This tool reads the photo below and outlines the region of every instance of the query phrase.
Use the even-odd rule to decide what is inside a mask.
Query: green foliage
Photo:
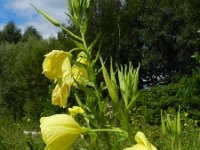
[[[137,111],[143,116],[145,121],[151,124],[159,123],[160,109],[167,110],[173,109],[178,110],[179,104],[181,107],[181,109],[190,113],[190,117],[197,118],[195,119],[199,118],[200,114],[199,99],[200,94],[199,87],[199,82],[200,78],[199,77],[199,73],[195,73],[192,77],[184,77],[177,83],[172,83],[168,85],[164,86],[161,86],[151,87],[148,89],[141,90],[137,100],[136,103],[137,107]]]
[[[167,144],[169,149],[173,150],[176,148],[174,147],[178,147],[179,150],[181,150],[181,125],[180,112],[180,108],[177,114],[177,117],[176,115],[172,115],[168,114],[163,115],[162,110],[161,113],[161,120],[162,128],[161,126],[162,130],[163,140],[166,141]],[[179,146],[175,146],[176,145],[177,145]]]
[[[92,0],[91,15],[91,19],[89,22],[89,29],[88,36],[90,40],[97,33],[101,32],[103,36],[101,44],[103,58],[111,57],[120,64],[128,63],[130,60],[136,68],[138,62],[141,62],[141,73],[140,78],[145,79],[145,83],[149,85],[166,84],[174,80],[173,76],[177,75],[178,79],[182,78],[179,74],[191,75],[195,65],[194,61],[190,57],[195,50],[199,51],[200,37],[197,32],[199,29],[199,10],[197,7],[199,3],[198,0],[188,1],[190,0],[174,1],[170,1],[162,0],[158,2],[155,0],[127,0],[123,1],[119,0]],[[161,77],[169,77],[164,79],[160,82]]]
[[[18,28],[16,26],[14,22],[11,21],[7,23],[5,27],[4,27],[2,32],[1,35],[1,42],[17,43],[20,39],[22,35],[21,32],[22,31]]]
[[[42,76],[42,69],[41,65],[43,61],[44,56],[51,48],[49,42],[41,39],[40,40],[34,36],[30,36],[26,42],[19,42],[16,44],[10,44],[6,43],[0,45],[0,66],[1,64],[0,73],[0,80],[1,88],[0,86],[1,96],[1,101],[2,101],[1,105],[3,108],[7,108],[8,112],[12,114],[15,119],[20,118],[23,116],[26,116],[33,119],[38,119],[44,108],[48,107],[50,98],[48,94],[48,90],[49,81]],[[52,108],[48,111],[55,110],[55,108]]]
[[[21,149],[26,150],[31,150],[35,149],[39,150],[43,150],[44,145],[42,141],[41,137],[38,131],[39,131],[38,126],[38,122],[33,122],[32,120],[29,122],[27,122],[27,119],[21,120],[17,122],[12,122],[14,121],[10,118],[9,117],[5,118],[0,117],[0,122],[1,126],[0,131],[1,132],[0,139],[0,149],[7,150],[17,150]],[[31,133],[28,135],[29,134],[24,134],[25,132],[32,132],[36,133],[35,135],[31,135]]]
[[[28,26],[25,30],[25,31],[21,39],[23,41],[28,41],[28,39],[34,37],[38,39],[41,39],[42,37],[36,29],[32,26]]]

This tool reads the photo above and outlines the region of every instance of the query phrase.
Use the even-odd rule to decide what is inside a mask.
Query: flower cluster
[[[54,50],[49,53],[45,55],[45,58],[43,64],[43,72],[46,77],[51,80],[54,80],[56,84],[57,83],[53,91],[52,96],[52,103],[53,105],[57,105],[61,107],[66,108],[71,86],[72,84],[76,86],[76,85],[75,81],[81,83],[79,84],[83,84],[87,77],[88,79],[86,68],[82,67],[79,66],[75,64],[71,67],[71,61],[70,63],[71,55],[69,52],[65,52],[61,50]],[[78,63],[81,63],[87,65],[87,59],[85,58],[80,54],[79,53],[77,60]]]
[[[118,71],[118,78],[115,78],[115,73],[112,68],[112,63],[111,66],[110,76],[107,70],[102,59],[100,58],[102,69],[95,69],[94,67],[99,57],[99,53],[96,54],[94,60],[92,50],[99,37],[97,36],[94,41],[88,44],[85,37],[87,29],[87,24],[89,17],[87,16],[90,0],[68,0],[69,14],[67,12],[67,15],[75,26],[80,30],[80,33],[76,35],[47,14],[34,6],[33,7],[53,24],[63,30],[72,40],[76,46],[76,47],[68,52],[61,50],[54,50],[47,54],[46,53],[43,65],[43,73],[48,79],[53,80],[56,85],[52,93],[52,104],[65,108],[67,107],[68,99],[70,95],[70,91],[72,86],[79,90],[82,90],[87,96],[84,104],[75,93],[75,97],[79,106],[73,106],[72,108],[68,108],[70,115],[66,114],[58,114],[47,117],[42,117],[40,120],[41,125],[40,126],[43,139],[46,145],[45,150],[70,150],[73,144],[80,134],[92,133],[93,134],[88,134],[87,141],[91,149],[98,147],[99,144],[96,132],[112,132],[119,133],[124,139],[129,137],[128,128],[129,120],[128,120],[130,109],[137,96],[138,73],[139,69],[135,70],[131,67],[131,63],[129,67],[125,67],[125,71],[122,69]],[[135,137],[137,144],[123,150],[157,150],[146,138],[142,132],[138,132]],[[113,116],[113,121],[106,120],[106,116],[108,105],[114,106],[117,110]],[[96,75],[102,70],[105,83],[99,85],[97,82]],[[88,128],[81,127],[75,119],[77,114],[82,114],[81,123]],[[72,52],[80,50],[75,61],[72,60]],[[109,97],[104,98],[103,92],[106,88],[111,99],[109,103]],[[118,127],[118,120],[121,128],[113,127],[117,125],[110,124],[113,122],[117,122]],[[119,91],[120,91],[125,104],[120,102]],[[86,113],[79,105],[84,107],[87,111]],[[119,87],[116,81],[119,77]],[[111,141],[107,141],[108,144]],[[106,140],[110,138],[106,138]]]
[[[43,64],[43,74],[49,79],[55,81],[56,85],[52,93],[52,104],[57,105],[61,107],[66,108],[71,86],[73,85],[77,87],[76,83],[83,84],[87,77],[87,72],[86,68],[79,66],[75,63],[71,68],[71,55],[69,52],[65,52],[61,50],[54,50],[49,53],[45,55],[45,58]],[[74,119],[73,117],[80,113],[84,113],[84,111],[81,107],[75,106],[72,108],[68,108],[70,115],[64,114],[58,114],[48,117],[42,117],[40,120],[41,126],[40,124],[43,139],[46,144],[46,150],[53,150],[57,149],[62,150],[66,150],[71,149],[72,145],[79,135],[84,132],[84,131]],[[87,59],[80,53],[77,58],[77,62],[87,66]],[[62,144],[66,142],[68,144]]]

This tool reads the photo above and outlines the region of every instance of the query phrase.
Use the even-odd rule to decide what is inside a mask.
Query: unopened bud
[[[36,12],[37,11],[41,14],[53,24],[58,27],[59,25],[60,27],[60,23],[56,20],[50,16],[46,13],[35,6],[31,4],[31,6],[35,8]]]

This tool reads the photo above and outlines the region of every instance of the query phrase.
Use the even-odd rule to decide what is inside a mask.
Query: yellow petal
[[[63,79],[64,75],[66,76],[66,73],[69,77],[69,73],[71,76],[71,69],[70,58],[70,54],[61,50],[54,50],[49,53],[45,55],[45,58],[43,64],[43,72],[47,78],[55,80]]]
[[[73,144],[79,135],[83,132],[81,127],[79,125],[71,116],[64,114],[58,114],[48,117],[42,117],[40,120],[41,125],[40,125],[42,136],[43,139],[46,145],[46,150],[70,150]]]
[[[153,150],[157,150],[157,149],[154,145],[150,144],[150,149]]]
[[[145,146],[146,147],[148,147],[148,140],[147,140],[145,135],[143,134],[145,133],[138,131],[140,132],[137,132],[136,136],[135,134],[135,139],[138,144],[141,144]]]
[[[77,106],[73,106],[72,108],[68,108],[68,112],[69,111],[71,116],[75,116],[79,113],[83,114],[84,112],[84,111],[81,107]]]
[[[131,147],[126,148],[123,150],[148,150],[145,146],[140,144],[137,144]]]
[[[53,105],[57,105],[61,107],[66,108],[69,95],[70,91],[70,85],[63,83],[60,85],[61,84],[57,84],[52,93],[52,103]]]
[[[85,80],[88,80],[89,76],[88,78],[88,73],[86,68],[84,67],[79,66],[75,64],[74,66],[73,64],[72,70],[72,74],[74,79],[81,84],[84,84]],[[88,65],[88,60],[84,57],[82,53],[81,52],[78,56],[78,57],[76,61],[84,65]],[[76,87],[77,86],[75,82],[72,84]]]
[[[70,60],[69,59],[65,59],[63,63],[62,68],[63,75],[62,82],[64,82],[70,85],[72,84],[73,80],[71,66]]]
[[[144,134],[145,133],[138,131],[140,132],[137,132],[136,136],[135,134],[135,139],[138,144],[144,145],[147,149],[148,150],[156,150],[156,147],[154,146],[150,143],[149,142]]]

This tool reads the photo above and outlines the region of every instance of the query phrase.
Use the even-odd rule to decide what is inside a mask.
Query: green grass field
[[[28,131],[32,131],[34,133],[38,133],[40,130],[39,126],[39,122],[33,121],[27,122],[26,118],[15,123],[9,118],[1,118],[0,123],[1,123],[0,132],[0,150],[43,150],[45,146],[45,145],[42,140],[41,134],[32,135],[30,134],[26,135],[25,133]],[[196,126],[196,122],[192,119],[188,119],[182,126],[182,150],[199,150],[200,148],[200,128]],[[148,138],[150,142],[154,144],[158,149],[159,150],[168,150],[169,148],[167,139],[163,138],[161,134],[161,127],[159,126],[152,126],[145,124],[133,123],[133,132],[138,130],[143,131]],[[89,145],[88,141],[84,141],[80,138],[79,138],[74,145],[73,149],[76,150],[84,149],[88,149],[88,145]],[[103,146],[102,149],[104,149]]]

